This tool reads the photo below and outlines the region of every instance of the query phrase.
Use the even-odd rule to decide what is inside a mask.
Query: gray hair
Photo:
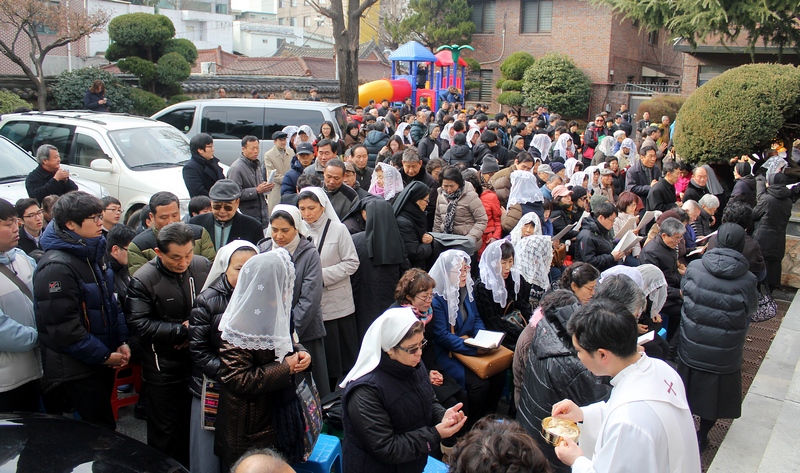
[[[701,207],[705,207],[711,209],[716,209],[719,207],[720,203],[718,198],[712,194],[706,194],[701,197],[698,203]]]
[[[280,454],[274,450],[265,447],[251,450],[248,451],[233,464],[230,471],[233,473],[243,473],[246,471],[238,467],[247,459],[254,456],[260,456],[258,465],[259,471],[275,471],[285,465],[288,466]],[[248,468],[248,472],[255,470]]]
[[[556,180],[563,182],[563,180],[560,175],[556,174],[549,176],[548,180],[548,184],[553,182]]]
[[[683,204],[682,209],[688,212],[700,211],[699,210],[701,209],[699,204],[695,201],[690,199],[691,200],[686,200]]]
[[[604,299],[613,301],[625,306],[628,311],[635,316],[640,315],[646,307],[646,297],[642,290],[633,279],[626,275],[622,274],[614,274],[603,278],[592,297],[593,300],[598,299]]]
[[[665,234],[671,237],[677,235],[686,233],[686,228],[681,221],[673,217],[671,217],[666,219],[661,223],[660,228],[660,233]]]
[[[412,147],[408,147],[403,151],[402,158],[402,163],[415,163],[422,162],[418,154],[417,150]]]
[[[50,159],[50,154],[52,150],[59,151],[55,146],[48,144],[43,144],[37,149],[36,156],[37,161],[40,165],[45,160]]]
[[[623,136],[627,137],[627,135],[625,131],[623,130],[617,130],[613,133],[613,137],[617,139],[621,136]]]

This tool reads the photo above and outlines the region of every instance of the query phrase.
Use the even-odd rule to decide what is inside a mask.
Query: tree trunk
[[[43,58],[36,63],[37,75],[36,79],[34,83],[37,87],[37,106],[39,111],[46,111],[47,91],[47,87],[42,66]]]
[[[340,95],[340,100],[344,103],[354,105],[358,105],[358,55],[357,46],[355,51],[347,47],[337,47],[337,53]]]

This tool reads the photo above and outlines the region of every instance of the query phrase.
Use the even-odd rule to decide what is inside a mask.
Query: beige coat
[[[355,310],[351,281],[351,277],[359,267],[360,262],[351,236],[346,226],[337,221],[332,221],[324,240],[320,258],[322,268],[323,288],[321,302],[321,312],[324,321],[330,321],[353,314]],[[317,245],[327,218],[323,215],[312,227],[318,230],[319,237],[312,237],[315,245]]]
[[[280,203],[281,183],[285,174],[290,168],[293,155],[289,146],[282,151],[275,146],[265,153],[264,160],[265,176],[268,178],[272,170],[276,171],[273,181],[275,185],[268,195],[269,216],[271,214],[274,206]]]
[[[453,234],[457,235],[468,236],[475,242],[476,248],[480,247],[482,240],[482,236],[488,224],[488,217],[479,196],[475,191],[471,183],[466,182],[464,186],[464,191],[458,200],[454,219]],[[443,196],[443,189],[439,187],[438,191],[433,228],[434,232],[444,233],[443,223],[447,211],[448,203],[447,199]]]

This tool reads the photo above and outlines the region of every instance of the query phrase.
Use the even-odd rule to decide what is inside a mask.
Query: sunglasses
[[[411,355],[414,355],[424,348],[427,344],[427,340],[423,339],[421,343],[418,347],[408,348],[403,347],[398,345],[396,348],[405,352]]]
[[[234,205],[229,203],[221,204],[223,203],[213,203],[212,205],[212,209],[218,211],[223,208],[227,212],[232,212],[234,209]]]

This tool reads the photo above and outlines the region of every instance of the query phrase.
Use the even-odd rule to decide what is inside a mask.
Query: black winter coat
[[[422,237],[426,232],[427,220],[426,213],[420,210],[416,216],[411,213],[415,210],[408,211],[404,208],[399,213],[396,218],[398,229],[403,240],[407,256],[411,267],[423,269],[427,269],[427,259],[431,256],[432,250],[432,244],[422,244]]]
[[[95,93],[87,91],[84,96],[84,106],[88,109],[97,112],[108,112],[108,101],[104,104],[99,104],[98,102],[106,97],[104,92],[100,93]]]
[[[661,178],[657,184],[651,187],[646,202],[646,210],[658,210],[664,212],[674,207],[676,200],[675,186],[669,183],[665,178]]]
[[[681,276],[678,270],[678,261],[677,250],[673,248],[669,248],[663,241],[660,235],[658,235],[645,245],[640,254],[639,259],[641,264],[652,264],[658,267],[664,275],[668,285],[667,290],[667,305],[682,302],[682,297],[680,293]]]
[[[370,373],[348,384],[342,397],[344,416],[343,458],[348,473],[420,473],[424,470],[430,450],[441,441],[440,437],[434,426],[440,422],[446,410],[436,401],[425,364],[421,362],[414,368],[392,360],[383,352],[378,367]]]
[[[781,260],[785,254],[786,232],[788,221],[791,216],[792,206],[791,191],[783,185],[772,185],[758,196],[758,202],[753,212],[753,221],[756,226],[753,237],[760,245],[764,259]]]
[[[732,373],[742,368],[743,348],[749,325],[750,317],[758,307],[757,279],[749,270],[749,264],[742,254],[731,248],[715,248],[705,253],[701,260],[690,262],[681,286],[684,296],[678,353],[682,362],[692,368],[717,374]]]
[[[417,148],[418,154],[422,161],[423,165],[427,165],[434,148],[438,148],[438,155],[441,159],[449,146],[447,143],[440,138],[434,139],[429,135],[425,137],[417,143]]]
[[[644,200],[646,200],[651,187],[650,185],[653,179],[658,180],[661,176],[661,169],[655,164],[650,172],[652,179],[648,177],[641,160],[639,160],[628,169],[626,173],[626,190],[631,191],[636,194]]]
[[[367,166],[374,169],[377,159],[377,157],[382,148],[388,144],[389,137],[385,132],[374,130],[368,132],[363,144],[368,150],[368,162]]]
[[[211,188],[217,181],[225,178],[221,167],[217,158],[208,160],[193,152],[191,158],[184,165],[182,173],[185,185],[191,197],[202,195],[207,196]]]
[[[453,144],[450,148],[444,155],[443,158],[447,164],[452,165],[463,163],[472,168],[474,164],[474,160],[472,152],[468,145]]]
[[[477,307],[486,329],[494,331],[500,331],[506,333],[502,345],[514,351],[518,339],[524,327],[520,327],[515,324],[503,320],[503,316],[515,310],[520,312],[526,322],[530,321],[533,311],[530,300],[531,292],[531,286],[524,278],[520,277],[520,288],[518,293],[514,292],[514,278],[508,277],[505,282],[507,293],[507,301],[505,305],[498,304],[494,300],[492,291],[486,288],[485,284],[479,280],[475,283],[474,295]]]
[[[601,272],[616,265],[617,262],[611,254],[614,247],[609,231],[599,224],[594,217],[586,217],[581,224],[581,228],[576,240],[577,246],[575,250],[575,257],[577,261],[582,261],[591,264]]]
[[[485,156],[492,154],[488,146],[484,143],[479,142],[472,148],[473,160],[476,167],[480,167]]]
[[[756,181],[754,176],[749,175],[740,178],[736,180],[735,184],[730,196],[729,203],[738,201],[747,203],[750,207],[754,208],[757,204],[756,193]]]
[[[515,157],[512,157],[511,154],[505,147],[497,145],[493,147],[489,147],[489,150],[496,160],[501,168],[505,168],[513,164]]]
[[[69,178],[64,181],[59,181],[54,178],[55,173],[51,173],[39,165],[28,175],[25,181],[25,186],[29,197],[37,199],[40,202],[47,196],[52,194],[60,196],[69,192],[78,190],[77,184]]]
[[[366,232],[361,232],[351,236],[360,262],[358,269],[351,277],[355,307],[355,317],[360,339],[362,339],[372,322],[395,302],[394,292],[404,269],[398,264],[375,265],[370,258],[366,240]]]
[[[210,270],[211,264],[205,257],[195,255],[187,270],[181,274],[171,272],[161,262],[160,258],[155,258],[140,268],[131,279],[128,289],[125,311],[129,323],[140,339],[142,350],[143,380],[156,386],[189,381],[193,366],[188,347],[180,349],[175,348],[188,340],[188,328],[182,324],[187,321],[199,289],[203,286]]]
[[[219,326],[221,318],[229,302],[234,289],[227,280],[227,276],[223,273],[216,281],[212,282],[206,290],[202,291],[195,301],[195,305],[189,316],[189,326],[188,330],[190,355],[194,364],[189,388],[198,399],[202,395],[203,377],[219,381],[220,361],[219,351],[223,343]]]
[[[693,200],[698,203],[700,199],[704,195],[708,193],[705,186],[701,187],[694,183],[694,181],[690,180],[684,193],[682,200],[684,203],[688,200]]]
[[[215,221],[213,213],[208,213],[197,215],[190,220],[191,224],[199,225],[207,230],[216,248],[221,247],[235,240],[245,240],[256,245],[264,236],[264,231],[259,221],[254,218],[244,214],[237,212],[230,223],[231,227],[226,241],[219,243],[215,240],[216,236]]]
[[[410,131],[410,136],[415,144],[420,142],[428,133],[428,126],[422,123],[417,120],[414,120],[409,127]]]

